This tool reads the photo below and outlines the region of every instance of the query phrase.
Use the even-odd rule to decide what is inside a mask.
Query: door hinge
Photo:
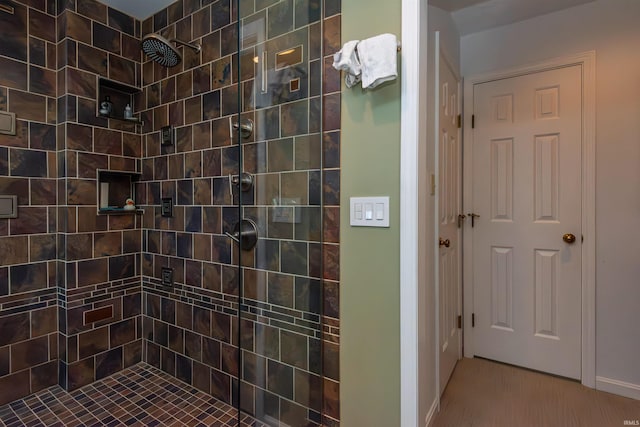
[[[459,315],[457,317],[457,325],[458,329],[462,329],[462,317],[463,316]]]
[[[460,113],[457,117],[457,127],[460,128],[462,127],[462,117]]]
[[[474,327],[475,327],[475,313],[472,313],[471,318],[471,326]]]
[[[471,125],[472,129],[475,128],[475,115],[472,115]]]

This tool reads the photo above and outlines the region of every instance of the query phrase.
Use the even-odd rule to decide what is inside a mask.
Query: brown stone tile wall
[[[237,3],[231,0],[179,0],[142,23],[94,0],[45,2],[16,3],[16,16],[0,15],[5,38],[0,46],[0,109],[17,113],[17,136],[0,136],[0,192],[19,195],[20,218],[0,221],[0,323],[18,325],[13,336],[0,343],[0,400],[10,401],[58,381],[70,390],[136,363],[144,359],[196,387],[264,419],[270,416],[298,426],[303,420],[331,426],[339,424],[339,284],[340,76],[330,67],[332,53],[340,47],[340,0],[260,0]],[[143,172],[136,203],[146,209],[144,215],[96,215],[96,168]],[[96,87],[98,75],[144,89],[135,98],[135,114],[144,121],[144,126],[97,117]],[[254,191],[242,195],[243,215],[258,223],[260,239],[254,251],[241,253],[224,234],[238,220],[238,194],[230,191],[228,174],[237,173],[239,163],[256,178]],[[201,54],[181,46],[184,58],[181,66],[168,69],[144,59],[139,49],[140,35],[161,30],[165,36],[202,43]],[[253,136],[239,144],[229,125],[239,109],[257,125]],[[274,53],[302,45],[303,63],[275,70]],[[262,70],[253,61],[269,51],[267,84],[276,86],[264,94],[259,89]],[[170,123],[176,127],[176,145],[161,148],[159,129]],[[84,312],[112,306],[113,317],[85,324]],[[57,310],[56,330],[33,329],[36,320]],[[176,286],[170,290],[159,285],[162,266],[173,267]],[[160,197],[174,197],[174,218],[160,217]],[[257,29],[253,36],[244,34],[238,55],[238,16],[245,27]],[[299,78],[299,90],[288,83]]]
[[[57,384],[58,370],[58,344],[57,321],[57,307],[54,305],[42,308],[35,308],[15,310],[4,310],[4,305],[0,319],[0,329],[2,333],[0,337],[0,405],[39,391],[47,387]]]
[[[16,135],[0,135],[0,194],[18,196],[19,214],[16,219],[0,219],[0,405],[57,383],[58,342],[56,297],[57,219],[56,108],[56,25],[55,8],[44,2],[13,2],[14,15],[0,12],[0,27],[3,31],[0,46],[0,110],[16,113]]]
[[[340,46],[340,0],[275,0],[238,3],[228,0],[199,2],[186,0],[177,2],[142,23],[142,34],[154,32],[203,45],[200,55],[182,46],[183,62],[178,66],[166,69],[143,57],[144,148],[143,179],[138,192],[146,195],[144,223],[142,272],[143,276],[145,361],[227,402],[237,404],[260,419],[278,418],[291,425],[339,425],[339,284],[340,75],[331,68],[332,55]],[[255,250],[241,253],[224,232],[232,230],[239,217],[238,197],[242,198],[243,216],[257,222],[260,237]],[[237,174],[241,160],[243,170],[255,176],[255,189],[245,194],[230,190],[228,174]],[[275,53],[302,45],[303,62],[276,71]],[[239,108],[243,119],[252,119],[256,125],[253,135],[238,145],[239,136],[231,132],[230,122],[236,121]],[[176,145],[169,147],[160,146],[159,128],[169,124],[175,127]],[[173,267],[175,286],[169,289],[160,285],[161,267]],[[160,216],[160,198],[174,198],[174,218]],[[261,91],[262,71],[260,66],[263,51],[268,53],[267,94]],[[299,78],[299,90],[291,90],[289,82]],[[243,33],[238,41],[238,18],[242,20]],[[238,262],[244,267],[240,278]]]
[[[99,77],[136,87],[141,85],[140,48],[140,22],[94,0],[85,0],[78,2],[60,2],[57,18],[58,128],[58,169],[59,173],[58,234],[60,329],[60,384],[70,391],[141,361],[142,340],[140,258],[142,238],[142,216],[133,214],[119,215],[97,215],[97,169],[132,172],[140,172],[142,149],[141,127],[135,124],[97,116],[97,87]],[[112,307],[112,317],[93,322],[83,314],[102,307]]]

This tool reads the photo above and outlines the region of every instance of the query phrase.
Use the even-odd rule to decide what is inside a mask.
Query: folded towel
[[[334,58],[333,67],[337,70],[341,70],[345,71],[345,85],[350,88],[360,82],[361,68],[356,49],[358,44],[358,40],[346,42],[341,50],[334,54]]]
[[[391,34],[384,34],[360,41],[357,46],[358,56],[361,64],[362,82],[363,89],[374,88],[387,81],[397,78],[397,39],[395,35]]]

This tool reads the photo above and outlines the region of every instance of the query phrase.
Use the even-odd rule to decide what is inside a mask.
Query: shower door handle
[[[257,226],[251,219],[243,219],[234,226],[233,233],[225,232],[225,235],[233,240],[240,245],[242,250],[248,251],[253,249],[256,246],[258,237]]]

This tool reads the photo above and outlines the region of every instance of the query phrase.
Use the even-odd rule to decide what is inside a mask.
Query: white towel
[[[397,39],[395,35],[391,34],[383,34],[378,36],[373,37],[360,41],[357,47],[358,55],[362,70],[362,87],[365,89],[370,88],[374,88],[383,83],[397,78]]]
[[[341,70],[345,71],[345,83],[348,88],[350,88],[360,82],[361,76],[361,67],[356,50],[359,40],[353,40],[355,41],[350,41],[344,44],[341,50],[334,54],[334,58],[333,67],[337,70]]]

